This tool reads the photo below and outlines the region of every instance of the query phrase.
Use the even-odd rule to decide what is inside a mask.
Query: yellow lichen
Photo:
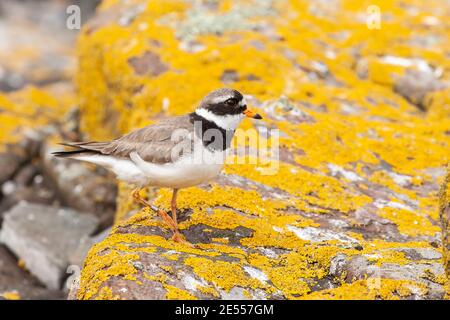
[[[171,285],[165,284],[164,287],[167,291],[166,295],[166,299],[189,300],[196,300],[197,298],[185,290],[176,287]]]
[[[304,297],[304,299],[349,300],[373,300],[377,299],[392,300],[396,300],[407,297],[416,291],[422,294],[425,294],[427,290],[424,284],[406,280],[397,280],[377,278],[370,278],[372,279],[359,280],[349,284],[343,284],[342,286],[332,289],[324,290],[312,293]]]
[[[110,287],[102,287],[99,292],[97,296],[96,295],[95,300],[120,300],[120,297],[116,295],[114,295]]]
[[[6,292],[0,293],[0,296],[7,300],[20,300],[21,298],[20,294],[18,292],[14,291],[10,291]]]
[[[257,288],[263,286],[258,280],[250,278],[246,276],[242,267],[235,263],[231,263],[219,260],[215,261],[205,258],[193,257],[189,257],[184,260],[185,264],[193,268],[193,271],[198,275],[207,281],[211,282],[216,286],[226,291],[228,291],[236,286],[247,287],[253,287]]]
[[[273,162],[277,170],[274,175],[264,175],[262,157],[230,157],[225,167],[225,174],[249,180],[246,190],[218,184],[181,190],[178,197],[179,211],[191,213],[188,219],[179,224],[182,231],[204,224],[203,232],[213,234],[212,243],[198,244],[196,248],[176,244],[161,237],[119,233],[119,226],[135,230],[142,226],[166,228],[153,212],[145,208],[130,216],[139,207],[134,204],[128,188],[121,184],[115,228],[109,238],[90,252],[83,275],[79,297],[88,298],[96,295],[101,283],[115,275],[135,281],[136,271],[129,267],[129,257],[117,261],[126,269],[108,273],[108,258],[154,252],[164,249],[163,257],[191,267],[195,274],[225,291],[238,287],[263,290],[267,294],[280,293],[288,298],[348,298],[391,299],[408,297],[413,289],[423,294],[426,289],[416,283],[386,279],[366,279],[325,291],[310,294],[312,283],[328,275],[331,260],[339,253],[350,256],[362,254],[379,267],[387,263],[402,265],[413,263],[399,248],[433,248],[425,239],[434,238],[439,233],[437,196],[429,186],[436,184],[434,171],[450,161],[448,130],[450,126],[448,88],[427,94],[424,104],[427,113],[420,111],[394,90],[394,83],[410,69],[417,70],[413,62],[411,67],[388,62],[387,56],[426,61],[429,65],[444,71],[439,81],[448,81],[447,42],[439,40],[426,46],[407,44],[433,33],[437,39],[448,39],[442,1],[430,0],[425,7],[419,0],[410,1],[407,6],[396,0],[384,2],[382,10],[390,16],[389,21],[383,21],[383,30],[369,30],[360,15],[373,2],[342,0],[339,7],[308,1],[272,1],[271,15],[255,16],[250,20],[266,24],[273,33],[267,34],[257,28],[196,36],[195,42],[201,49],[188,53],[177,29],[195,6],[182,0],[151,2],[126,26],[109,23],[83,31],[78,45],[79,69],[76,76],[82,114],[82,130],[91,138],[97,140],[108,139],[153,122],[155,117],[183,114],[191,111],[206,93],[224,85],[220,78],[226,70],[236,70],[239,76],[233,87],[264,103],[254,106],[264,117],[263,125],[281,130],[279,145],[291,155],[288,160],[282,158]],[[361,229],[354,213],[368,210],[394,224],[404,240],[398,242],[367,238],[353,230],[341,233],[357,241],[362,249],[358,250],[341,240],[328,240],[317,243],[300,239],[291,229],[321,228],[319,215],[343,217],[353,226]],[[147,51],[155,54],[168,69],[159,75],[137,74],[129,61],[143,57]],[[168,212],[171,194],[169,190],[148,189],[145,197]],[[262,2],[250,1],[218,1],[217,15],[228,13],[245,2],[257,8]],[[110,0],[102,3],[99,14],[112,10],[120,11],[143,1],[137,0],[132,5]],[[257,268],[269,281],[265,282],[248,276],[243,266]],[[228,236],[235,228],[245,228],[247,235],[236,240]],[[263,148],[235,139],[233,146]],[[434,17],[437,25],[425,27],[427,15]],[[241,126],[244,130],[255,128],[253,123],[247,121]],[[283,107],[280,97],[292,105],[293,111]],[[440,203],[448,203],[450,192],[444,193]],[[281,250],[269,256],[257,250]],[[408,7],[419,9],[420,15],[411,15]],[[308,120],[290,121],[303,114]],[[99,278],[94,275],[97,269],[105,275]],[[378,281],[383,285],[379,288],[372,287]],[[221,261],[221,255],[233,262]]]

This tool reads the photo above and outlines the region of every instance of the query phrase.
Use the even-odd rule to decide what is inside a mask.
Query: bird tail
[[[98,152],[94,152],[89,150],[82,149],[78,149],[78,150],[65,151],[61,151],[53,152],[52,153],[55,157],[68,158],[72,158],[81,155],[91,155],[98,154]]]
[[[53,155],[57,157],[68,158],[75,158],[78,156],[86,156],[99,154],[103,153],[101,151],[107,143],[99,142],[75,142],[73,143],[60,143],[60,145],[67,146],[75,149],[73,150],[52,152],[52,156]]]

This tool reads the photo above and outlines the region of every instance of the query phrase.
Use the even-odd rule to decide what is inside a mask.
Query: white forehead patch
[[[232,98],[234,98],[234,95],[233,94],[229,94],[227,95],[223,95],[216,97],[210,101],[214,104],[216,104],[224,102],[229,99]]]
[[[239,105],[241,106],[241,107],[246,105],[247,103],[245,97],[240,101]]]
[[[207,110],[203,108],[199,108],[194,112],[198,115],[208,120],[213,122],[218,126],[223,129],[228,130],[235,130],[239,125],[244,118],[245,116],[244,114],[226,115],[217,115],[208,110]]]

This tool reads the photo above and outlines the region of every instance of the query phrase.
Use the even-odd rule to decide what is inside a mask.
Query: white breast
[[[145,161],[135,152],[130,153],[130,159],[120,159],[105,155],[99,155],[79,156],[75,159],[94,163],[100,165],[110,170],[115,173],[118,179],[138,186],[152,186],[174,188],[184,188],[197,185],[208,181],[218,176],[223,168],[224,159],[226,154],[222,151],[211,152],[198,143],[194,149],[193,153],[180,159],[173,163],[157,164]]]
[[[145,186],[149,184],[149,179],[135,163],[129,159],[120,159],[109,156],[103,155],[90,155],[86,156],[78,156],[73,159],[89,162],[102,166],[110,170],[115,173],[118,179],[125,182],[139,186]]]
[[[224,158],[224,152],[211,152],[202,147],[193,149],[198,150],[188,156],[184,157],[173,163],[161,164],[156,164],[144,161],[138,154],[134,152],[130,156],[132,160],[148,179],[148,183],[154,186],[174,188],[184,188],[197,185],[210,180],[218,176],[223,168]]]

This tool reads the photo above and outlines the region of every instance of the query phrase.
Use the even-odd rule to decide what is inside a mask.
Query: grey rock
[[[98,219],[90,214],[82,214],[71,209],[60,209],[48,206],[21,202],[5,214],[0,239],[6,246],[25,262],[26,268],[50,289],[59,289],[67,266],[69,262],[69,256],[79,247],[81,239],[91,234],[98,227]]]
[[[116,205],[117,187],[113,178],[105,171],[96,167],[90,167],[79,161],[68,159],[63,159],[54,157],[51,152],[62,149],[59,147],[54,147],[44,146],[42,153],[44,177],[51,181],[57,192],[63,205],[69,207],[82,211],[91,212],[100,219],[100,228],[104,229],[112,225]]]
[[[4,183],[12,177],[18,170],[21,166],[25,159],[22,157],[13,153],[6,152],[4,153],[0,153],[0,184]]]
[[[39,173],[39,169],[36,165],[32,164],[29,164],[20,169],[17,173],[14,178],[14,181],[19,185],[21,185],[26,186],[31,184],[35,176]]]
[[[438,251],[433,249],[427,248],[405,248],[403,249],[398,249],[398,251],[400,251],[404,252],[406,256],[410,259],[415,260],[419,260],[423,259],[428,260],[436,260],[441,258],[442,254]]]
[[[424,102],[425,97],[427,93],[438,90],[444,89],[445,85],[436,78],[433,73],[414,70],[408,70],[403,76],[396,79],[394,87],[395,91],[412,103],[418,106],[423,109],[425,109]]]
[[[331,260],[329,274],[332,276],[339,277],[344,273],[347,262],[347,256],[343,254],[338,254]]]
[[[4,246],[0,246],[0,296],[5,293],[16,293],[22,299],[63,299],[64,297],[63,292],[56,290],[51,290],[47,289],[38,283],[40,282],[24,270],[19,267],[17,261],[14,257]]]
[[[331,261],[329,275],[339,277],[345,275],[345,281],[348,283],[363,279],[372,279],[371,285],[380,285],[379,280],[380,278],[400,280],[409,280],[419,282],[424,284],[430,289],[423,297],[418,293],[414,293],[412,298],[419,299],[442,299],[444,292],[442,286],[428,279],[427,275],[430,274],[436,276],[444,274],[443,265],[437,262],[413,263],[402,265],[391,263],[386,263],[379,266],[375,264],[371,264],[365,255],[359,255],[348,257],[343,254],[337,254]],[[433,250],[424,248],[424,254],[429,256],[433,261],[439,255],[433,254],[427,251]],[[416,255],[420,254],[416,251]]]
[[[221,290],[221,299],[228,300],[246,300],[250,299],[244,294],[244,289],[239,287],[234,287],[228,292]]]
[[[81,239],[78,248],[70,255],[69,260],[70,265],[74,265],[82,267],[85,258],[88,252],[93,245],[105,239],[108,235],[112,228],[109,228],[104,230],[98,234],[94,236],[86,236]]]

